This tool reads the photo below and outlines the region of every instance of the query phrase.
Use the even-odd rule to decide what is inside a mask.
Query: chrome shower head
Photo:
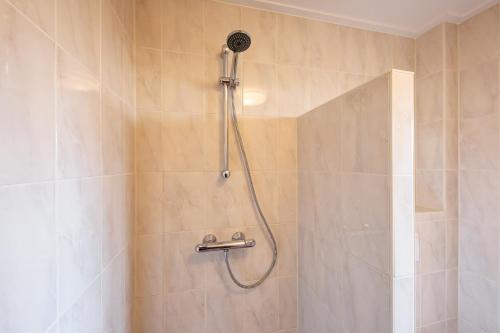
[[[236,53],[244,52],[245,51],[249,48],[251,44],[251,40],[250,35],[246,32],[241,30],[237,30],[230,33],[227,38],[227,45],[230,50]]]

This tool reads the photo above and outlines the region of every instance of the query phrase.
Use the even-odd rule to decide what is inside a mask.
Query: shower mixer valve
[[[254,239],[246,240],[244,233],[240,232],[237,232],[233,234],[231,241],[225,241],[217,242],[216,236],[212,234],[205,235],[203,239],[201,244],[196,245],[195,250],[198,253],[217,251],[222,251],[226,252],[232,249],[238,249],[245,248],[254,247],[256,243]]]

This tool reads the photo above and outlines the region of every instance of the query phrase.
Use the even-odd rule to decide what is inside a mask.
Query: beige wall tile
[[[193,55],[171,53],[169,52],[163,54],[163,71],[162,80],[165,108],[166,112],[189,113],[204,113],[204,108],[203,104],[204,96],[204,62],[202,57]]]
[[[103,178],[103,221],[102,228],[102,263],[103,267],[107,266],[111,259],[113,259],[120,251],[125,241],[124,237],[126,228],[126,213],[124,208],[126,204],[125,197],[127,193],[125,190],[125,176],[112,176]]]
[[[123,90],[124,69],[123,62],[124,43],[125,43],[123,27],[116,13],[109,2],[104,1],[102,7],[102,25],[103,23],[101,40],[102,82],[103,85],[111,90],[117,95],[121,97],[124,95]]]
[[[365,31],[359,29],[340,26],[340,42],[339,46],[341,51],[339,69],[342,72],[346,72],[352,74],[364,75],[366,66],[365,65],[366,46]]]
[[[98,332],[102,330],[102,308],[101,301],[102,297],[101,286],[101,280],[100,278],[95,281],[73,306],[66,312],[60,320],[60,325],[59,332],[67,333],[74,332],[83,332],[87,331],[92,332]]]
[[[310,59],[309,66],[313,68],[320,68],[324,70],[339,71],[339,53],[341,52],[339,46],[340,36],[340,27],[334,24],[311,20],[307,20],[308,38],[308,51],[310,55]]]
[[[460,42],[459,53],[461,69],[468,68],[475,64],[482,63],[491,59],[497,55],[500,40],[499,31],[499,6],[497,4],[464,22],[459,26]]]
[[[157,296],[140,297],[135,299],[135,303],[136,305],[135,309],[134,326],[134,332],[143,332],[160,333],[164,331],[163,326],[163,299],[162,295],[155,295]]]
[[[205,296],[203,291],[199,290],[194,290],[178,293],[171,293],[167,295],[165,303],[165,328],[166,332],[177,333],[193,333],[205,331]]]
[[[445,285],[446,281],[444,272],[440,273],[435,273],[422,276],[422,326],[424,327],[430,324],[445,320],[446,314],[446,303],[445,292],[446,290]]]
[[[53,178],[54,172],[54,160],[46,157],[54,155],[55,138],[54,109],[54,46],[48,39],[6,3],[1,3],[0,8],[0,15],[6,18],[0,24],[0,43],[11,50],[2,56],[2,63],[10,69],[1,73],[0,78],[3,87],[0,93],[0,108],[3,110],[0,123],[0,156],[3,162],[0,168],[0,184],[9,184],[48,180]],[[27,0],[19,2],[34,10],[39,7]],[[37,54],[37,59],[32,58],[32,54]]]
[[[266,117],[277,117],[279,113],[277,106],[277,88],[275,66],[266,64],[246,62],[245,61],[243,71],[243,109],[244,115],[250,115],[261,118]]]
[[[416,80],[416,121],[423,124],[444,119],[445,114],[444,109],[445,98],[443,91],[445,83],[444,79],[445,79],[443,72],[438,72]]]
[[[51,183],[25,186],[7,187],[0,189],[0,244],[0,261],[10,268],[0,275],[0,291],[4,295],[0,300],[0,304],[5,311],[0,322],[0,326],[7,330],[14,331],[45,331],[57,317],[56,290],[57,269],[56,264],[56,226],[54,220],[54,187]],[[28,313],[30,320],[25,320]]]
[[[402,70],[411,71],[415,71],[415,39],[394,36],[392,43],[392,55],[393,59],[392,66],[393,68]]]
[[[162,15],[164,41],[163,50],[192,53],[202,55],[203,53],[204,23],[203,19],[204,5],[204,0],[189,0],[183,1],[170,0],[162,2],[163,10],[163,17]]]
[[[104,174],[116,174],[124,171],[124,154],[125,150],[124,125],[124,114],[122,102],[115,96],[104,90],[101,95],[102,121],[102,148],[103,170]]]
[[[443,120],[439,120],[430,123],[420,124],[416,124],[416,133],[415,137],[416,147],[416,168],[422,170],[436,170],[444,168],[444,162],[443,157],[444,145]]]
[[[137,51],[137,76],[136,83],[137,103],[136,105],[138,109],[146,109],[159,111],[162,110],[162,81],[161,83],[162,66],[161,51],[152,49],[140,48]]]
[[[297,324],[297,320],[298,316],[297,311],[297,279],[293,277],[287,277],[278,279],[279,289],[279,329],[287,329],[295,327]]]
[[[89,69],[94,75],[98,75],[100,62],[100,3],[92,0],[70,0],[58,3],[57,16],[57,33],[58,43]]]
[[[389,150],[388,146],[389,134],[389,98],[387,77],[377,79],[350,93],[343,98],[342,115],[342,136],[346,139],[342,141],[342,170],[348,172],[369,172],[383,174],[388,173]]]
[[[285,15],[277,15],[277,36],[287,36],[287,38],[278,38],[276,41],[276,62],[283,64],[289,65],[304,66],[308,63],[309,59],[308,41],[307,20],[297,17]]]
[[[296,118],[280,118],[278,121],[278,137],[277,160],[277,169],[281,171],[282,170],[297,170],[297,122]]]
[[[278,121],[274,118],[268,118],[266,119],[254,117],[246,117],[240,120],[241,134],[245,145],[245,149],[248,157],[251,170],[276,170],[277,165]]]
[[[103,331],[114,332],[123,330],[126,322],[125,319],[125,309],[123,305],[124,295],[125,292],[123,283],[124,279],[124,267],[121,259],[118,255],[107,267],[103,272],[102,283],[102,300],[103,314],[102,318],[103,324]]]
[[[203,237],[200,232],[182,232],[180,233],[168,233],[164,235],[163,248],[163,261],[164,271],[163,275],[164,283],[164,290],[169,293],[186,291],[196,289],[200,289],[205,287],[204,261],[201,256],[193,251],[193,245],[198,243]]]
[[[443,54],[444,50],[443,41],[444,36],[443,29],[443,25],[439,25],[424,34],[416,39],[416,70],[417,78],[425,77],[430,74],[436,73],[444,69],[443,58],[444,60]]]
[[[241,25],[241,7],[236,6],[211,0],[207,0],[205,4],[205,55],[210,59],[217,59],[221,51],[223,43],[225,44],[227,35],[234,30],[240,29]]]
[[[242,12],[242,29],[250,33],[252,40],[252,47],[246,51],[244,55],[245,59],[255,61],[266,63],[275,63],[276,51],[277,19],[276,13],[243,7],[241,10]]]
[[[58,177],[66,178],[100,175],[102,167],[101,163],[101,117],[99,97],[99,83],[90,72],[79,64],[70,56],[62,51],[58,51],[58,103],[57,116],[58,138]]]
[[[380,75],[392,69],[392,37],[391,35],[368,31],[365,35],[366,40],[365,42],[366,48],[364,58],[365,66],[364,75],[371,76],[375,76]]]
[[[136,141],[137,151],[137,169],[140,171],[163,171],[163,164],[162,119],[162,112],[139,112],[137,119]]]
[[[137,208],[136,227],[135,231],[137,235],[157,233],[161,233],[163,230],[162,214],[163,196],[163,173],[141,173],[136,176],[137,182],[137,193],[136,204]]]
[[[135,290],[135,295],[141,297],[157,295],[161,295],[162,291],[163,275],[163,258],[162,253],[163,243],[162,235],[143,235],[136,238],[137,246],[136,255]]]
[[[186,172],[172,173],[168,172],[163,176],[163,189],[162,204],[164,231],[169,232],[188,230],[188,231],[204,229],[206,224],[207,202],[207,193],[208,189],[206,173],[196,172],[184,173]]]
[[[11,3],[24,14],[27,16],[44,31],[50,36],[53,37],[55,32],[54,21],[56,0],[12,0]]]
[[[460,102],[461,108],[460,113],[462,118],[482,116],[498,111],[498,103],[499,79],[498,75],[499,67],[499,60],[493,60],[488,62],[464,69],[460,74]]]
[[[137,39],[137,46],[150,48],[161,49],[162,45],[161,37],[162,25],[162,0],[137,0],[135,6],[135,16]]]
[[[306,112],[308,103],[307,99],[308,85],[307,79],[304,83],[306,77],[306,72],[303,68],[288,66],[277,66],[277,96],[279,113],[280,117],[296,117]]]
[[[163,166],[165,171],[198,171],[206,169],[204,133],[206,121],[204,115],[193,115],[181,113],[172,113],[163,114],[162,125],[162,148]]]
[[[59,306],[63,313],[74,304],[97,276],[101,269],[100,255],[101,251],[102,196],[102,183],[99,178],[85,180],[65,181],[57,184],[58,200],[57,205],[58,237],[59,272]]]

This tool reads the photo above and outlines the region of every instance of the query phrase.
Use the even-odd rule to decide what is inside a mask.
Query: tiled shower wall
[[[458,31],[458,25],[445,23],[439,25],[416,39],[416,203],[417,207],[416,232],[418,239],[418,259],[416,263],[416,311],[416,321],[418,332],[434,331],[451,333],[457,331],[457,304],[458,288],[457,284],[458,248],[458,175],[457,171],[458,165]]]
[[[137,333],[240,332],[297,332],[297,208],[296,117],[352,88],[393,68],[414,70],[414,41],[409,39],[211,1],[197,0],[138,0],[136,6],[137,50],[137,180],[136,269],[135,328]],[[219,53],[228,33],[242,27],[252,35],[253,46],[242,55],[241,80],[236,105],[241,118],[241,126],[259,198],[278,238],[279,248],[278,265],[270,279],[260,287],[250,292],[239,291],[230,281],[220,253],[194,254],[194,247],[209,231],[221,239],[228,239],[237,230],[257,239],[257,247],[232,254],[236,274],[249,282],[261,275],[271,260],[270,247],[253,210],[234,141],[230,145],[232,176],[226,183],[220,177],[222,154],[222,128],[220,90],[217,83],[220,72]],[[264,103],[254,106],[252,96],[264,97]]]
[[[133,56],[134,48],[133,1],[91,0],[40,1],[0,0],[0,202],[0,332],[126,332],[131,330],[132,288],[132,237],[134,197],[134,75]]]
[[[414,287],[413,246],[414,214],[413,111],[414,101],[413,72],[393,71],[367,83],[303,115],[298,123],[299,211],[299,316],[300,332],[328,333],[337,332],[409,333],[414,331]]]
[[[460,108],[460,229],[459,284],[459,307],[460,333],[474,332],[483,333],[500,331],[499,315],[500,311],[500,247],[499,218],[500,196],[499,186],[500,172],[500,130],[498,96],[500,91],[499,80],[499,62],[500,32],[499,6],[498,4],[461,24],[459,30]]]

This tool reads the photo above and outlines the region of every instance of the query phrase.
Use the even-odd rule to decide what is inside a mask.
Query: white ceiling
[[[497,0],[225,0],[233,3],[300,16],[324,20],[341,24],[412,37],[416,37],[441,22],[448,22],[459,23],[499,1]]]

